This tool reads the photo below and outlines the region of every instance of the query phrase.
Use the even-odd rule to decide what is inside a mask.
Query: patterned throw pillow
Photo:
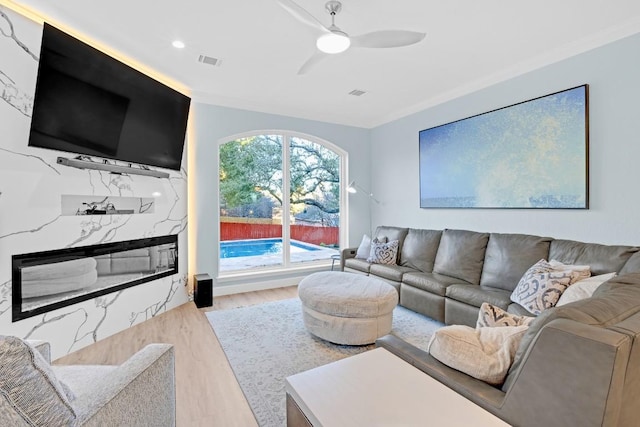
[[[74,425],[76,417],[75,411],[71,406],[61,384],[42,355],[35,349],[19,338],[8,336],[0,336],[0,354],[2,354],[2,363],[0,363],[0,395],[24,420],[28,425],[39,426],[59,426]]]
[[[377,238],[372,241],[371,248],[369,258],[366,258],[368,262],[376,264],[383,264],[394,265],[396,264],[399,241],[395,240],[385,243],[379,242]]]
[[[561,295],[578,275],[573,270],[564,268],[555,268],[543,258],[527,270],[514,290],[510,297],[511,301],[518,303],[534,315],[538,315],[544,310],[555,306]]]
[[[501,308],[485,302],[480,307],[476,328],[489,327],[520,326],[524,325],[528,326],[535,318],[530,316],[521,316],[509,313]]]
[[[550,260],[549,263],[554,269],[561,270],[571,270],[571,280],[570,284],[572,284],[587,278],[591,276],[590,266],[586,265],[574,265],[564,264],[556,260]]]

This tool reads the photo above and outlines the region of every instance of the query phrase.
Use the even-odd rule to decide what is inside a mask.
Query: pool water
[[[250,256],[256,256],[276,254],[282,253],[282,238],[275,238],[273,239],[243,240],[237,241],[224,241],[220,243],[220,258],[230,258]],[[320,248],[295,241],[290,242],[292,252],[305,251],[316,251]]]

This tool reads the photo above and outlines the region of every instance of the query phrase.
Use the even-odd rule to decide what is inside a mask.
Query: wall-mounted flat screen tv
[[[533,209],[588,209],[588,163],[588,85],[583,85],[421,131],[419,136],[420,208],[510,208]]]
[[[50,149],[176,170],[180,170],[190,104],[190,98],[46,23],[44,27],[29,141],[30,146]]]

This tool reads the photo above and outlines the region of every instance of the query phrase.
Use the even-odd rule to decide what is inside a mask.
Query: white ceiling
[[[189,88],[195,101],[370,128],[640,31],[640,0],[451,0],[447,1],[405,0],[343,0],[343,11],[336,17],[336,24],[349,34],[355,35],[383,29],[400,29],[427,32],[425,40],[413,46],[391,49],[353,49],[330,57],[305,75],[297,75],[298,69],[315,50],[316,33],[290,15],[273,0],[184,0],[177,2],[162,0],[120,0],[100,1],[78,0],[21,0],[12,2],[24,6],[138,61]],[[325,25],[330,25],[330,18],[324,9],[325,0],[295,0]],[[222,66],[214,67],[197,62],[200,54],[222,59]],[[175,38],[183,40],[187,47],[179,51],[170,45]],[[354,89],[367,91],[361,98],[347,94]]]

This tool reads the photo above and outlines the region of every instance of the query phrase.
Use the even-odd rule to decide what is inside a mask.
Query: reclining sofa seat
[[[610,272],[626,273],[640,270],[640,255],[637,247],[625,246],[610,246],[522,234],[483,233],[465,230],[430,230],[383,226],[379,226],[373,237],[399,240],[399,251],[396,265],[371,264],[365,260],[354,258],[358,248],[346,248],[342,253],[341,267],[345,271],[375,276],[392,284],[399,293],[399,304],[407,308],[447,324],[461,324],[475,326],[480,305],[484,302],[488,302],[512,313],[522,315],[532,315],[519,304],[511,302],[510,296],[527,269],[541,259],[554,259],[567,264],[590,265],[593,276]]]

